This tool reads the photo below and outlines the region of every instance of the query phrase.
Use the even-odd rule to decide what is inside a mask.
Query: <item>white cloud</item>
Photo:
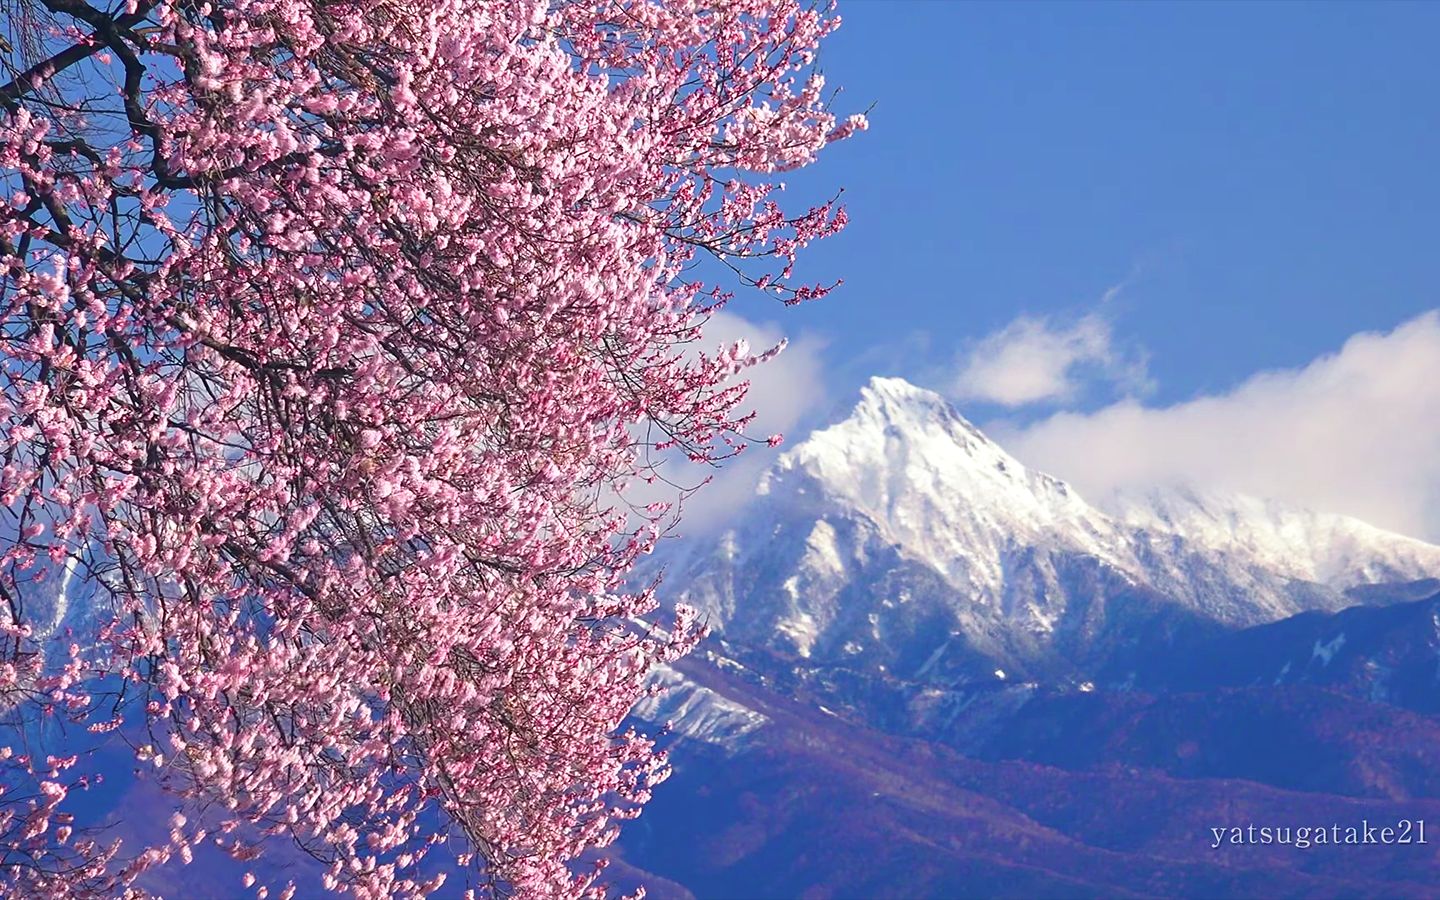
[[[725,526],[732,514],[751,500],[759,477],[781,450],[766,446],[764,439],[775,433],[794,439],[793,430],[824,404],[827,384],[823,360],[824,340],[811,334],[792,338],[782,352],[770,360],[741,371],[736,377],[751,384],[741,410],[754,410],[757,415],[745,433],[758,441],[744,452],[721,463],[719,468],[692,463],[680,454],[671,454],[655,467],[665,480],[651,485],[633,485],[624,493],[629,502],[642,504],[657,501],[672,502],[710,477],[713,481],[685,497],[678,532],[690,535]],[[786,336],[776,324],[754,322],[725,311],[715,313],[705,327],[702,348],[711,352],[744,339],[755,356],[779,344]]]
[[[1022,429],[995,428],[998,437],[1026,463],[1071,481],[1082,493],[1098,500],[1114,490],[1179,482],[1279,499],[1314,509],[1351,514],[1382,527],[1440,542],[1440,311],[1430,311],[1387,333],[1361,333],[1350,338],[1338,352],[1321,357],[1300,368],[1258,373],[1227,393],[1202,397],[1167,407],[1151,407],[1128,399],[1090,414],[1061,412]]]
[[[1121,351],[1114,342],[1110,321],[1097,311],[1068,324],[1046,317],[1020,316],[1002,329],[975,342],[964,354],[949,389],[956,399],[990,402],[1011,407],[1043,402],[1063,402],[1077,397],[1085,385],[1098,381],[1110,384],[1128,392],[1143,392],[1147,386],[1144,357]]]
[[[824,397],[826,381],[822,357],[824,341],[814,336],[802,335],[790,341],[785,350],[772,360],[743,371],[739,377],[751,382],[745,407],[754,409],[758,415],[749,430],[755,436],[765,437],[772,433],[783,433],[794,427]],[[784,332],[774,323],[757,323],[723,311],[712,316],[705,329],[705,342],[710,348],[740,340],[747,341],[753,353],[764,352],[786,338]]]

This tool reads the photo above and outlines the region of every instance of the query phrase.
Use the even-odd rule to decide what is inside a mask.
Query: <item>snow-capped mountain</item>
[[[675,776],[620,841],[627,862],[672,896],[843,894],[1095,896],[1249,896],[1287,893],[1429,896],[1437,861],[1433,854],[1337,854],[1334,867],[1296,866],[1297,854],[1234,856],[1219,866],[1211,843],[1194,838],[1241,810],[1255,820],[1295,821],[1440,816],[1440,669],[1440,549],[1345,517],[1298,510],[1259,500],[1168,489],[1089,503],[1062,481],[1024,467],[935,395],[896,379],[874,379],[850,414],[779,457],[744,510],[722,534],[670,541],[654,558],[666,571],[662,595],[701,606],[718,635],[699,651],[654,675],[670,689],[635,708],[648,728],[667,723]]]
[[[1084,676],[1140,647],[1162,646],[1182,631],[1270,622],[1307,609],[1334,610],[1355,603],[1343,591],[1360,583],[1417,579],[1440,574],[1440,548],[1341,517],[1291,510],[1263,501],[1166,492],[1127,498],[1110,513],[1090,505],[1064,482],[1025,467],[952,409],[941,396],[898,379],[875,378],[864,388],[851,414],[782,455],[761,481],[751,506],[716,541],[673,542],[656,557],[666,568],[666,595],[699,606],[730,644],[789,655],[806,665],[932,683],[1028,676]]]

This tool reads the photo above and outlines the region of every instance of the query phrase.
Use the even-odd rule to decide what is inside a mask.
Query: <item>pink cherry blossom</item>
[[[838,17],[791,0],[613,0],[131,0],[123,5],[47,0],[16,5],[32,40],[14,48],[0,123],[0,315],[5,352],[0,367],[0,702],[23,717],[65,717],[93,738],[132,741],[140,767],[175,796],[168,838],[148,847],[103,840],[61,810],[67,795],[90,784],[85,754],[39,763],[17,744],[0,749],[0,886],[17,896],[125,896],[149,867],[184,864],[206,840],[247,861],[281,839],[318,858],[328,887],[364,898],[504,890],[541,898],[600,894],[599,871],[574,861],[610,841],[668,772],[649,739],[621,726],[653,666],[688,652],[701,630],[687,610],[665,629],[641,624],[656,611],[653,590],[626,586],[634,558],[651,550],[667,519],[663,506],[631,508],[618,499],[663,445],[707,464],[743,449],[749,420],[737,372],[772,353],[690,351],[736,281],[793,304],[829,290],[790,279],[798,250],[845,225],[837,204],[786,212],[770,175],[810,164],[827,144],[864,127],[863,117],[837,121],[811,59]],[[243,880],[255,896],[295,894],[260,863]],[[705,257],[730,284],[699,281],[694,263]],[[437,854],[458,868],[437,877]]]

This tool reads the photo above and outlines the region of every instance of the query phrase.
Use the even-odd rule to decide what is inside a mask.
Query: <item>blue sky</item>
[[[869,373],[899,374],[953,394],[967,414],[1025,445],[1023,430],[1129,401],[1151,412],[1241,391],[1262,371],[1301,372],[1360,332],[1388,332],[1440,305],[1440,181],[1435,166],[1440,157],[1440,4],[1319,4],[959,3],[850,0],[839,5],[846,24],[821,52],[821,64],[846,113],[873,105],[871,129],[788,181],[802,195],[844,185],[852,223],[844,235],[812,247],[801,273],[820,279],[844,275],[845,288],[818,304],[780,312],[747,299],[735,311],[820,343],[827,396],[842,397]],[[1064,374],[1068,389],[1030,402],[993,403],[985,390],[956,387],[972,356],[1025,333],[1056,338],[1080,361]],[[1299,491],[1296,498],[1384,520],[1389,514]],[[1414,510],[1385,524],[1440,535],[1440,521],[1418,521]],[[1440,475],[1427,468],[1407,489],[1440,499]],[[1063,438],[1054,437],[1045,464],[1064,469]],[[1361,464],[1339,457],[1311,461],[1321,481],[1325,467]],[[1271,476],[1253,472],[1234,486],[1253,490]],[[1429,394],[1411,415],[1432,411]],[[1088,476],[1061,471],[1084,487]],[[1431,353],[1429,332],[1416,340]]]

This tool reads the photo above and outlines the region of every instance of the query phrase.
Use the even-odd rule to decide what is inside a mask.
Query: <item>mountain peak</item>
[[[872,376],[861,390],[860,406],[869,403],[901,407],[928,406],[943,406],[947,403],[939,393],[920,387],[900,377],[886,376]]]
[[[859,398],[846,421],[880,421],[900,425],[912,425],[919,420],[934,420],[954,424],[971,437],[986,443],[991,443],[975,426],[958,413],[942,395],[932,390],[920,387],[902,378],[896,377],[873,376],[860,391]]]
[[[785,492],[790,506],[848,510],[878,524],[887,539],[922,558],[945,574],[968,568],[977,543],[1023,541],[1061,528],[1083,551],[1106,556],[1095,536],[1107,530],[1106,520],[1057,479],[1028,469],[959,414],[941,395],[898,378],[873,378],[860,392],[860,399],[846,419],[816,432],[781,457],[759,486],[761,496]]]
[[[855,484],[858,476],[886,472],[893,486],[928,487],[958,499],[977,500],[976,489],[1020,484],[1027,493],[1038,490],[1072,496],[1068,486],[1048,476],[1030,471],[963,416],[942,395],[901,378],[875,376],[860,390],[858,400],[846,418],[814,433],[780,458],[777,470],[801,469],[839,488]]]
[[[915,476],[928,469],[931,474],[957,476],[975,465],[997,468],[1001,472],[1023,472],[1025,468],[997,446],[952,408],[942,395],[899,378],[874,376],[859,392],[859,399],[847,417],[833,425],[817,431],[781,458],[779,468],[804,468],[823,480],[850,481],[849,471],[861,468],[871,471],[908,471]]]

